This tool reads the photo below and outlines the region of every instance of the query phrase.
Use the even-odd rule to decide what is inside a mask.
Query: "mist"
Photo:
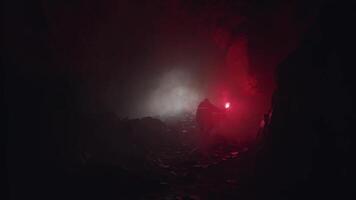
[[[298,11],[292,10],[299,3],[294,2],[293,6],[277,2],[271,3],[268,9],[255,2],[247,3],[243,1],[230,2],[226,1],[217,2],[203,1],[197,3],[180,1],[129,2],[131,1],[103,2],[87,1],[83,7],[80,3],[58,2],[45,5],[48,20],[52,22],[50,26],[53,49],[58,68],[66,66],[72,79],[76,80],[76,97],[81,112],[90,113],[112,113],[121,118],[138,118],[148,116],[163,118],[184,113],[194,113],[199,102],[208,97],[216,106],[222,107],[225,101],[236,102],[232,105],[237,109],[233,121],[237,121],[239,125],[238,132],[250,132],[246,135],[254,135],[264,114],[270,110],[270,99],[275,86],[274,77],[275,66],[291,51],[296,47],[306,26],[304,22],[310,18],[298,19]],[[287,42],[267,42],[278,41],[278,38]]]
[[[355,4],[341,1],[317,0],[266,1],[246,0],[70,0],[20,0],[3,2],[2,54],[5,128],[2,140],[7,174],[2,180],[12,199],[135,199],[294,199],[335,196],[342,199],[345,195],[354,193],[351,182],[354,172],[353,160],[354,156],[355,93],[354,62],[355,33],[353,25],[356,18],[354,10]],[[200,104],[206,98],[210,100]]]
[[[157,87],[153,89],[153,90],[147,99],[146,108],[147,112],[145,114],[148,116],[161,116],[161,117],[178,115],[185,113],[193,113],[197,107],[199,103],[204,96],[202,89],[197,87],[198,86],[197,79],[194,79],[194,75],[193,75],[188,72],[181,71],[178,69],[174,69],[166,73],[161,76],[160,80],[158,80]]]

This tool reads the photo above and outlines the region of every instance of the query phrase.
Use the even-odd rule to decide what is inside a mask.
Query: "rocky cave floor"
[[[157,120],[150,118],[137,121],[128,120],[135,132],[147,132],[151,135],[147,138],[135,138],[131,141],[138,142],[131,145],[133,153],[130,158],[124,156],[109,164],[100,164],[87,163],[76,171],[72,173],[75,181],[71,181],[73,186],[71,190],[81,197],[89,198],[132,199],[190,199],[194,200],[203,199],[233,199],[240,198],[247,199],[245,193],[251,175],[252,163],[250,146],[229,141],[217,135],[209,137],[205,142],[209,145],[202,145],[202,136],[199,132],[192,117],[188,117],[178,122],[167,125]]]

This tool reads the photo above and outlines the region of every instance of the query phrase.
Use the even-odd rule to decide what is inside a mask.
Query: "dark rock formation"
[[[263,197],[273,197],[286,199],[295,198],[317,198],[333,196],[343,199],[351,195],[351,176],[354,170],[352,166],[355,136],[354,137],[355,78],[352,70],[355,65],[355,58],[353,54],[355,45],[355,31],[352,22],[355,18],[354,6],[340,2],[339,3],[325,3],[321,11],[319,21],[309,33],[300,47],[278,66],[276,77],[278,88],[274,95],[272,108],[273,112],[270,123],[266,129],[261,149],[258,154],[256,165],[256,173],[259,192]]]

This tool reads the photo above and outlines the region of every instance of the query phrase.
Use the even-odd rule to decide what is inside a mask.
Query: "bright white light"
[[[231,108],[230,107],[230,102],[226,102],[225,105],[225,109]]]

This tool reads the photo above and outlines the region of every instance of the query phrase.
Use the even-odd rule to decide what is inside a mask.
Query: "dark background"
[[[7,1],[2,4],[2,73],[5,117],[6,165],[8,193],[15,199],[55,191],[61,194],[59,188],[68,183],[67,171],[77,160],[74,149],[91,115],[105,120],[107,116],[137,118],[162,114],[157,107],[152,108],[148,102],[151,96],[163,83],[159,81],[168,72],[179,70],[189,75],[187,88],[195,88],[189,94],[197,95],[188,106],[192,113],[199,98],[210,97],[216,104],[220,103],[220,91],[228,90],[229,96],[244,101],[250,117],[238,130],[246,130],[246,134],[240,134],[240,138],[254,138],[260,119],[272,107],[273,115],[266,139],[258,159],[256,187],[271,195],[280,194],[278,187],[292,197],[300,191],[328,196],[328,190],[337,196],[350,194],[353,170],[352,163],[354,144],[354,48],[355,40],[353,3],[339,1],[267,1],[178,1],[94,1],[90,0],[60,1]],[[265,184],[271,179],[276,181],[272,184]],[[267,189],[259,185],[270,185]]]

